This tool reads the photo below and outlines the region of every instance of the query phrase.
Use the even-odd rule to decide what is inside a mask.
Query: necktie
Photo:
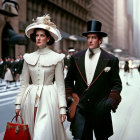
[[[89,52],[89,58],[92,58],[94,54],[92,50],[90,48],[89,50],[90,54]]]

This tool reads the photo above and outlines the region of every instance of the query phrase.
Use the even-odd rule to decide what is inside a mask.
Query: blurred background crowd
[[[3,79],[6,83],[6,87],[5,89],[6,91],[8,87],[9,89],[8,85],[12,82],[15,82],[15,86],[17,86],[17,82],[21,81],[20,80],[20,75],[22,71],[23,64],[23,60],[22,55],[18,55],[20,56],[17,56],[17,58],[13,58],[7,57],[3,60],[4,59],[0,58],[0,82],[1,84]]]

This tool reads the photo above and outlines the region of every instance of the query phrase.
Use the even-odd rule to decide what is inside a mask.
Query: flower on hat
[[[34,18],[32,21],[37,24],[42,24],[42,23],[52,27],[55,28],[56,28],[56,26],[53,22],[52,23],[50,19],[51,19],[48,13],[47,15],[45,15],[41,17],[37,17],[35,21]]]

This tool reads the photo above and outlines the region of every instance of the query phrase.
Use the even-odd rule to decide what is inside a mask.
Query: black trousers
[[[80,140],[93,140],[93,135],[94,131],[93,133],[94,126],[92,125],[94,125],[92,121],[92,117],[91,119],[89,114],[88,118],[87,116],[86,119],[84,129],[82,136],[82,139]],[[96,136],[96,140],[107,140],[109,139],[105,137],[100,135],[101,136],[97,136],[96,134],[95,138]]]
[[[71,125],[72,135],[74,136],[75,140],[93,140],[93,136],[94,126],[95,126],[93,121],[94,119],[94,118],[90,113],[86,113],[80,112],[82,111],[78,108],[77,108],[75,117]],[[108,140],[108,137],[103,136],[96,132],[95,134],[96,140]]]

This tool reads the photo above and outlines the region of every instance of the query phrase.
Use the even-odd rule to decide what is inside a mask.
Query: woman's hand
[[[66,114],[60,114],[60,120],[62,124],[64,122],[66,118]]]
[[[18,116],[21,110],[22,109],[16,109],[15,112],[17,116]]]

